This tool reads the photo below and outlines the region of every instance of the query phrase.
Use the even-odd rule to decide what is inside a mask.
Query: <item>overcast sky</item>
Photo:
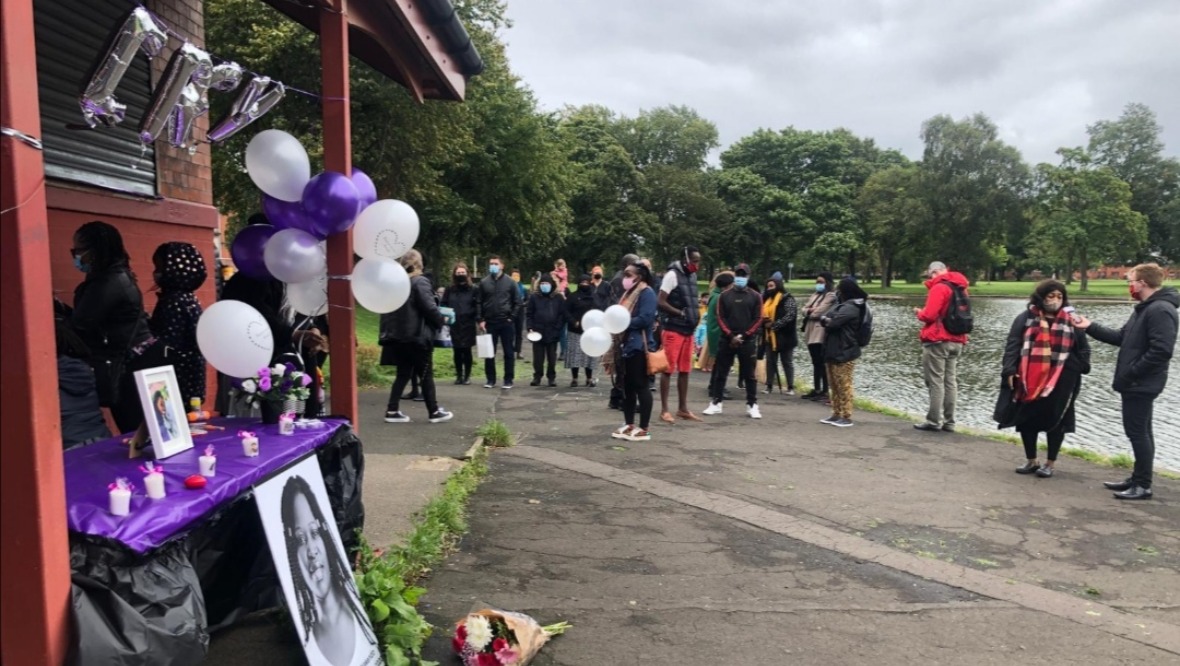
[[[506,0],[514,27],[504,33],[513,69],[531,87],[546,110],[596,102],[626,115],[668,104],[689,105],[717,125],[723,147],[761,127],[823,130],[843,126],[915,158],[921,156],[920,124],[940,112],[959,118],[982,111],[999,125],[1003,139],[1019,148],[1028,162],[1054,161],[1058,146],[1084,145],[1086,124],[1117,117],[1128,102],[1147,103],[1163,125],[1166,154],[1180,155],[1180,0]]]

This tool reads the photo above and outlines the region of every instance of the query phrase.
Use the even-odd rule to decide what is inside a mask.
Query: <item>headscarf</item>
[[[162,292],[193,292],[200,288],[207,278],[207,270],[202,256],[194,245],[183,242],[168,242],[159,246],[153,256],[153,261],[158,268],[155,274],[155,279]]]

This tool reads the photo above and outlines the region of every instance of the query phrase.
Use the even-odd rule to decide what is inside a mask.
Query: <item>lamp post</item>
[[[792,281],[793,277],[793,271],[794,263],[789,261],[788,265],[789,273],[788,278],[788,282]]]

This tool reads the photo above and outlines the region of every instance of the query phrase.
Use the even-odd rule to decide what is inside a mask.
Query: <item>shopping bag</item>
[[[696,367],[700,370],[705,371],[711,371],[713,367],[713,358],[710,352],[707,338],[703,344],[700,350]]]
[[[452,348],[453,344],[451,335],[450,326],[445,325],[435,334],[434,347],[439,348]]]
[[[495,357],[495,349],[493,341],[493,336],[489,334],[481,334],[476,336],[478,357],[482,359],[490,359]]]

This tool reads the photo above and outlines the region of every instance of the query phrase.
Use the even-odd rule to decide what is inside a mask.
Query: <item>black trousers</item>
[[[471,346],[463,347],[455,346],[453,350],[454,363],[456,371],[456,375],[458,379],[465,379],[470,377],[473,365],[473,355]]]
[[[533,369],[534,379],[539,380],[542,376],[544,363],[547,361],[547,371],[546,376],[550,381],[554,381],[556,377],[556,365],[558,342],[544,343],[538,342],[533,344]]]
[[[621,363],[624,394],[623,403],[623,409],[625,417],[625,424],[634,426],[637,409],[639,417],[639,427],[646,431],[649,427],[653,404],[653,400],[649,386],[649,380],[647,372],[647,359],[645,353],[636,353],[630,357],[626,358]]]
[[[827,379],[826,366],[824,355],[824,346],[822,343],[808,344],[808,349],[813,366],[813,390],[818,392],[827,393],[829,388]]]
[[[514,345],[516,334],[516,328],[511,318],[495,322],[486,322],[486,332],[492,336],[494,350],[498,346],[503,346],[504,366],[504,383],[510,383],[514,381],[514,375],[516,355],[516,349]],[[497,376],[495,358],[485,359],[485,374],[489,383],[495,383]]]
[[[438,409],[432,368],[433,348],[424,348],[413,343],[389,343],[395,346],[396,376],[392,384],[387,407],[388,411],[399,411],[399,404],[406,385],[416,376],[419,381],[419,387],[429,414],[433,414]]]
[[[523,345],[523,336],[526,329],[526,310],[522,307],[513,315],[513,322],[515,326],[515,349],[517,353],[522,355]]]
[[[1048,450],[1046,458],[1050,461],[1056,461],[1064,440],[1065,433],[1059,430],[1055,430],[1047,433]],[[1037,458],[1037,441],[1038,431],[1034,430],[1021,430],[1020,433],[1026,457],[1029,461]]]
[[[724,391],[728,376],[736,358],[738,365],[739,378],[744,382],[748,405],[756,405],[758,384],[755,377],[756,353],[756,346],[754,340],[748,340],[736,348],[731,347],[727,341],[723,341],[718,353],[710,384],[710,396],[713,402],[721,403],[724,398]]]
[[[1124,431],[1131,444],[1135,461],[1131,480],[1135,485],[1149,489],[1152,484],[1154,453],[1153,412],[1155,396],[1139,394],[1122,394],[1122,418]]]

